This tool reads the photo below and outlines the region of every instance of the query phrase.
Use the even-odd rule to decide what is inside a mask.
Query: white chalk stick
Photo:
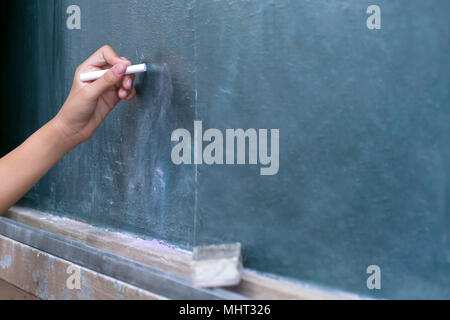
[[[80,80],[83,82],[96,80],[100,78],[106,73],[110,70],[108,68],[107,70],[95,71],[94,72],[82,73],[80,76]],[[146,72],[147,70],[147,65],[145,64],[141,64],[137,65],[133,65],[127,68],[127,70],[125,74],[127,75]]]

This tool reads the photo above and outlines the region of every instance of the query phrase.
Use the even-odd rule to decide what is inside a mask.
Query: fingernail
[[[131,87],[132,86],[132,82],[131,79],[128,79],[127,81],[127,85]]]
[[[116,75],[121,76],[125,73],[126,69],[126,65],[122,63],[117,63],[119,64],[114,65],[113,70]]]

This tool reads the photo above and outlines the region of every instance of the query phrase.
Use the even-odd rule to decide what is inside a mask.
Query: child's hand
[[[71,149],[90,138],[105,118],[121,99],[130,100],[135,96],[136,92],[133,86],[134,77],[130,75],[125,75],[126,69],[131,64],[126,58],[120,58],[110,47],[106,46],[99,50],[86,61],[77,69],[70,94],[57,116],[32,135],[21,145],[7,155],[0,159],[0,215],[15,203]],[[112,68],[102,78],[90,83],[84,83],[79,80],[80,73],[94,71]]]
[[[125,58],[119,58],[112,48],[108,46],[104,46],[95,53],[77,68],[72,88],[68,98],[53,122],[60,131],[66,141],[72,148],[81,143],[91,138],[97,129],[106,117],[114,108],[121,99],[128,101],[134,98],[136,92],[133,86],[134,75],[124,75],[127,67],[131,65],[131,62]],[[90,83],[80,81],[80,73],[102,70],[112,68],[102,78]]]

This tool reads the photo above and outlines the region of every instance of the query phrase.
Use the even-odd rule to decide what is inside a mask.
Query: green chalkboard
[[[75,68],[104,43],[135,63],[152,62],[165,67],[161,71],[137,77],[138,97],[131,103],[121,103],[91,140],[69,154],[25,196],[21,204],[104,227],[161,239],[188,249],[196,245],[241,241],[245,266],[256,270],[368,296],[388,298],[450,298],[450,130],[448,0],[375,0],[381,11],[381,29],[369,29],[367,9],[375,1],[351,0],[150,1],[84,1],[21,1],[2,1],[1,20],[5,43],[1,80],[2,104],[0,117],[1,153],[9,151],[56,114],[70,89]],[[226,129],[279,129],[279,172],[275,175],[261,176],[260,165],[244,165],[173,164],[171,134],[181,127],[193,134],[195,120],[202,121],[203,131],[214,127],[225,135]],[[380,266],[383,284],[380,290],[369,290],[366,285],[368,265]],[[67,6],[75,4],[81,8],[81,29],[67,29]]]

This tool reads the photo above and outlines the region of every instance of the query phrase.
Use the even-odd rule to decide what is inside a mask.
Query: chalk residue
[[[12,263],[12,260],[10,255],[5,255],[0,258],[0,268],[5,269],[10,267]]]

